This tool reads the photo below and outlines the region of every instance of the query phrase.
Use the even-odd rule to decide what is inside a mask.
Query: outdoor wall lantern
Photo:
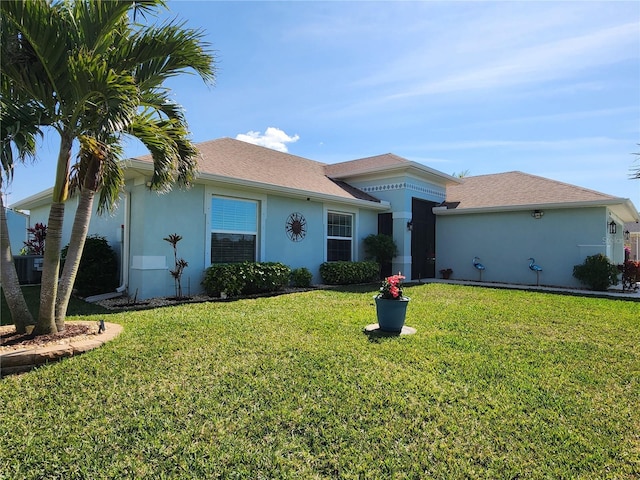
[[[629,230],[625,230],[624,233],[624,238],[626,242],[629,242],[630,240],[630,232]]]
[[[608,230],[609,234],[616,234],[617,230],[617,226],[615,222],[615,221],[612,220],[609,224],[608,222]]]
[[[531,214],[532,217],[536,219],[541,219],[544,214],[544,212],[540,210],[534,210]]]
[[[408,231],[412,231],[413,229],[413,221],[411,220],[410,219],[407,223],[407,229]]]

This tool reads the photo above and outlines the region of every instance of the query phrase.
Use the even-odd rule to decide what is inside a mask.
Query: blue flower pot
[[[410,297],[404,297],[399,300],[384,299],[376,297],[374,297],[376,304],[376,310],[379,328],[383,331],[392,332],[401,332],[405,322],[406,312]]]

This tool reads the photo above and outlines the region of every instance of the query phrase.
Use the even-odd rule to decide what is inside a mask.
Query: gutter
[[[618,215],[625,222],[636,221],[640,221],[640,215],[635,209],[632,202],[628,199],[622,198],[613,198],[609,200],[599,200],[579,202],[532,204],[515,205],[505,206],[493,206],[469,208],[448,208],[444,206],[437,206],[432,208],[432,212],[436,215],[456,215],[510,212],[532,210],[546,210],[569,209],[595,207],[608,207]]]

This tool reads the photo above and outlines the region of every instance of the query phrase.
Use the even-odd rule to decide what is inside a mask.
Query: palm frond
[[[135,63],[130,66],[134,69],[134,75],[142,90],[147,90],[159,86],[167,79],[176,75],[192,71],[199,75],[205,83],[213,85],[215,78],[215,62],[213,54],[210,50],[210,44],[204,41],[205,31],[185,28],[184,23],[173,23],[169,22],[157,27],[153,26],[137,32],[133,39],[129,56]]]

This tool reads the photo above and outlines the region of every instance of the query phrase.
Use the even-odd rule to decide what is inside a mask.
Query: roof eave
[[[52,199],[53,193],[53,187],[47,189],[11,204],[9,207],[15,210],[31,210],[31,209],[50,204]]]
[[[389,166],[373,167],[347,173],[347,174],[331,176],[330,178],[344,180],[373,175],[378,175],[382,174],[387,175],[395,173],[404,173],[417,170],[420,175],[425,175],[429,177],[434,178],[444,185],[459,184],[463,183],[463,180],[446,174],[409,160],[407,163]]]
[[[318,192],[314,192],[269,184],[228,177],[210,174],[202,174],[197,178],[201,181],[205,181],[224,184],[230,186],[246,188],[257,188],[271,193],[284,195],[291,197],[308,199],[318,201],[326,201],[346,204],[370,209],[380,211],[387,211],[390,207],[390,203],[386,201],[375,202],[354,198],[344,197]]]
[[[493,213],[508,212],[528,210],[543,210],[566,209],[597,207],[608,207],[624,222],[640,221],[639,213],[634,207],[632,202],[628,199],[622,198],[613,198],[608,200],[602,200],[575,202],[546,203],[505,206],[500,206],[469,208],[462,208],[448,209],[445,207],[434,207],[432,212],[436,215],[459,215],[470,214]]]

